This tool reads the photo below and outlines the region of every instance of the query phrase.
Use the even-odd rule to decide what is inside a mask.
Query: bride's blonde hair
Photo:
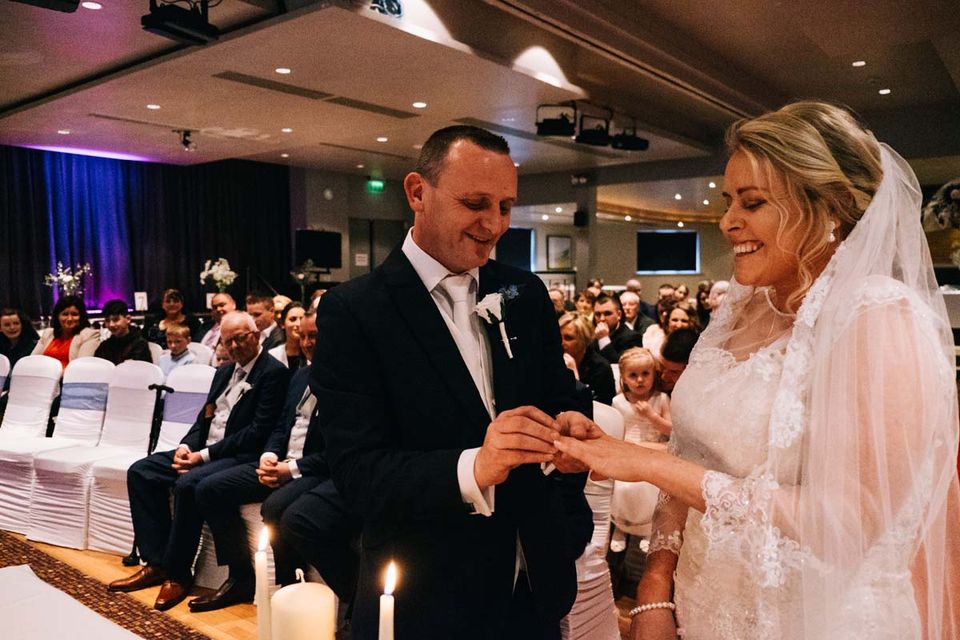
[[[849,234],[870,203],[882,179],[882,171],[879,145],[872,133],[864,129],[847,109],[820,101],[803,101],[787,105],[776,111],[734,123],[727,131],[726,144],[730,155],[741,150],[749,158],[757,175],[764,173],[771,185],[771,173],[779,174],[786,186],[785,198],[773,193],[771,203],[781,211],[778,238],[791,231],[800,231],[801,242],[797,250],[799,288],[786,299],[788,308],[795,310],[831,254],[832,245],[828,238],[835,222],[839,224],[834,233],[838,240]],[[795,204],[802,214],[798,217],[789,215],[785,201]]]

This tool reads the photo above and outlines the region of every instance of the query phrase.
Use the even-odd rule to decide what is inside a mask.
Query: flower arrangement
[[[237,273],[231,270],[229,262],[225,258],[221,257],[214,262],[208,259],[204,265],[204,269],[200,274],[200,280],[201,284],[211,283],[216,287],[219,292],[224,292],[228,286],[232,284],[237,277]]]
[[[316,284],[319,280],[318,274],[320,269],[316,267],[311,259],[308,259],[294,271],[291,271],[290,274],[296,284],[302,287],[313,284]]]
[[[61,295],[76,295],[82,291],[82,283],[85,276],[92,275],[92,269],[90,263],[78,264],[72,270],[69,266],[65,268],[62,263],[58,261],[56,271],[52,273],[48,274],[44,277],[44,284],[51,287],[57,286]]]

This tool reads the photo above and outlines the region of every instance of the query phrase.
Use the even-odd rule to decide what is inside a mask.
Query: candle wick
[[[305,583],[305,578],[303,570],[300,568],[296,568],[295,573],[296,579],[301,583]]]

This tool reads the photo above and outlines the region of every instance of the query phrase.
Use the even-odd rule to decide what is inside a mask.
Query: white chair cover
[[[147,452],[157,392],[147,388],[163,382],[163,374],[157,365],[138,361],[126,361],[117,366],[112,377],[100,441],[96,447],[73,447],[41,453],[33,458],[36,477],[31,503],[28,539],[80,549],[86,548],[88,527],[88,502],[91,465],[98,460],[121,455],[145,456]]]
[[[561,634],[564,640],[584,639],[589,640],[620,640],[617,612],[612,590],[611,579],[606,559],[606,553],[610,527],[610,512],[613,481],[608,479],[598,481],[588,478],[584,491],[594,517],[593,537],[577,562],[578,593],[571,611],[561,622]],[[618,411],[607,405],[594,402],[594,421],[609,435],[616,438],[623,438],[624,426],[622,417]]]
[[[72,361],[64,372],[60,409],[56,421],[56,427],[51,438],[41,435],[29,437],[13,437],[0,439],[0,475],[4,476],[0,492],[21,504],[21,508],[5,514],[5,524],[16,527],[12,530],[26,531],[29,502],[35,475],[33,461],[35,455],[42,452],[74,446],[95,446],[100,436],[108,390],[108,383],[115,366],[107,360],[85,356]]]
[[[126,481],[127,470],[135,462],[144,457],[145,451],[132,451],[97,460],[91,465],[87,545],[90,549],[123,555],[130,551],[134,537]],[[159,437],[158,451],[166,451],[175,448],[203,407],[215,370],[209,366],[192,364],[177,368],[171,372],[165,384],[175,390],[165,395],[164,416]],[[220,587],[222,580],[213,586]]]
[[[209,529],[205,525],[195,564],[195,584],[202,587],[218,588],[226,578],[228,573],[228,567],[218,567],[216,557],[215,544]],[[256,552],[259,540],[259,535],[264,524],[260,513],[261,503],[250,503],[240,507],[240,514],[246,526],[248,541],[251,557]],[[267,546],[267,562],[268,580],[271,595],[278,588],[275,583],[275,571],[272,546]]]
[[[199,342],[192,342],[188,344],[188,348],[195,357],[195,363],[200,364],[206,364],[211,365],[213,361],[214,351],[207,346]]]
[[[41,439],[45,436],[51,404],[59,391],[59,380],[61,373],[61,363],[52,357],[39,355],[21,358],[13,368],[7,407],[0,430],[0,449],[8,448],[15,443],[25,439]],[[32,484],[32,456],[4,454],[0,450],[0,528],[20,533],[26,533]]]
[[[153,342],[148,342],[148,346],[153,364],[158,365],[160,360],[163,349],[160,345]]]
[[[0,395],[2,395],[6,380],[9,375],[10,371],[10,363],[8,358],[4,355],[0,354]]]

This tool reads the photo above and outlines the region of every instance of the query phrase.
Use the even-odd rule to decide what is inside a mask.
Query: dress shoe
[[[191,587],[190,583],[167,579],[162,585],[154,605],[155,610],[165,611],[174,607],[185,599],[189,593]]]
[[[161,584],[166,578],[166,573],[161,567],[148,565],[140,568],[140,570],[127,578],[119,579],[112,582],[108,585],[108,590],[112,592],[129,592],[143,589],[155,586]]]
[[[215,593],[193,599],[188,604],[191,611],[195,613],[215,610],[236,604],[253,602],[255,590],[255,579],[251,577],[234,578],[230,576]]]

